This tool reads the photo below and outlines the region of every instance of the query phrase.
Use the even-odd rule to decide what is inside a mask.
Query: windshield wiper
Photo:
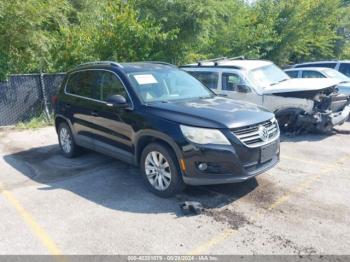
[[[280,83],[288,80],[288,78],[281,80],[277,82],[271,84],[270,86],[272,86],[276,85]]]

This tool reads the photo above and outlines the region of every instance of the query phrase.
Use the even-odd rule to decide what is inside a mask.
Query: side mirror
[[[109,97],[106,102],[107,102],[107,106],[113,107],[124,108],[128,107],[129,106],[125,97],[120,95],[113,95]]]
[[[237,91],[243,93],[248,93],[250,89],[247,85],[237,85]]]

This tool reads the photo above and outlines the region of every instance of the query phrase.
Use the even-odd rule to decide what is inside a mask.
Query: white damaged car
[[[332,79],[292,79],[282,70],[270,61],[254,60],[239,60],[233,59],[221,58],[217,59],[209,60],[183,66],[181,68],[191,74],[208,87],[218,94],[226,95],[230,98],[247,101],[263,106],[273,112],[274,112],[282,130],[297,133],[309,131],[330,132],[334,126],[343,124],[349,118],[350,110],[350,99],[348,95],[339,94],[336,86],[338,82]]]

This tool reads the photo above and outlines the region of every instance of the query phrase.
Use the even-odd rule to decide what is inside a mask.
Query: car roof
[[[176,66],[165,62],[157,61],[134,62],[118,63],[119,62],[110,61],[96,61],[94,62],[90,62],[78,65],[68,72],[80,71],[78,70],[95,69],[106,69],[106,67],[117,68],[122,71],[126,73],[133,72],[140,72],[148,70],[153,70],[165,68],[177,68]]]
[[[327,63],[350,63],[350,60],[324,60],[320,61],[306,62],[305,62],[297,64],[294,65],[297,66],[295,65],[311,64]]]
[[[292,68],[283,70],[286,71],[297,71],[304,70],[319,71],[332,70],[336,71],[335,69],[323,67],[299,67],[297,68]]]
[[[225,60],[215,61],[207,61],[209,62],[203,61],[203,62],[188,64],[180,67],[194,67],[198,68],[203,67],[219,67],[217,68],[224,67],[231,67],[239,69],[247,70],[251,70],[265,66],[273,64],[271,61],[261,60],[227,60],[223,59]]]

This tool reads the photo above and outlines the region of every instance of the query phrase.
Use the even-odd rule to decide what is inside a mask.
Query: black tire
[[[58,128],[58,138],[61,151],[64,156],[68,158],[73,158],[77,156],[78,156],[81,151],[81,148],[77,145],[76,144],[70,128],[68,124],[64,122],[61,122]],[[64,145],[65,141],[61,141],[62,139],[61,131],[62,132],[66,132],[66,133],[69,138],[71,142],[70,144],[69,151]]]
[[[279,126],[280,130],[283,132],[293,132],[297,129],[295,125],[296,123],[297,116],[295,114],[289,113],[291,114],[285,114],[277,116],[276,116]]]
[[[182,191],[185,187],[179,167],[177,158],[173,151],[167,146],[159,143],[151,143],[145,147],[142,153],[140,162],[141,174],[144,182],[149,190],[158,196],[165,198],[171,197],[178,193]],[[157,189],[156,185],[152,185],[152,184],[148,177],[146,173],[146,157],[152,152],[157,152],[161,154],[166,160],[168,164],[169,168],[166,169],[170,172],[170,176],[171,178],[170,183],[165,189],[161,190]]]

